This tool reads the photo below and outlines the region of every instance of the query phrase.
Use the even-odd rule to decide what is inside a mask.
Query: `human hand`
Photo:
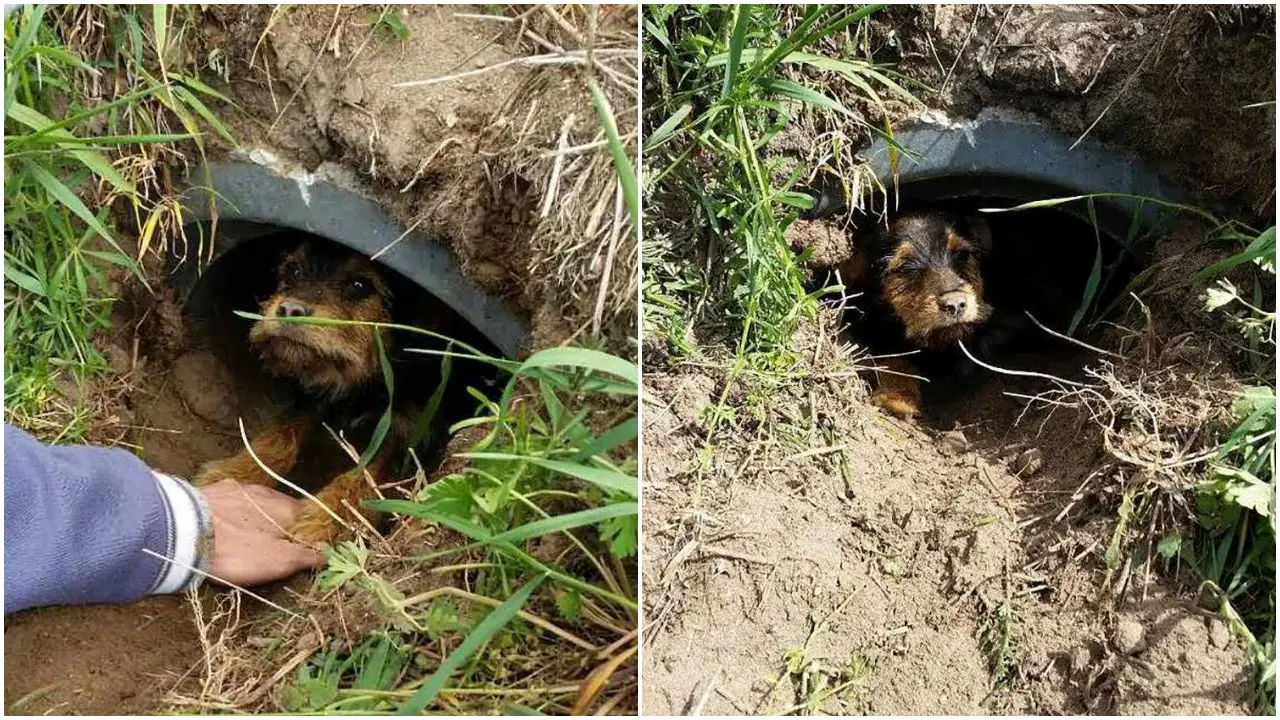
[[[297,544],[288,539],[285,530],[295,524],[303,502],[261,485],[244,484],[228,479],[198,489],[206,498],[212,517],[214,536],[210,573],[215,579],[241,586],[260,585],[287,577],[301,570],[313,568],[325,562],[323,557],[312,548]]]

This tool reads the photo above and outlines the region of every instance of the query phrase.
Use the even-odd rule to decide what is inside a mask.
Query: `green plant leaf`
[[[639,504],[632,502],[611,504],[576,512],[554,516],[522,525],[493,536],[488,542],[495,543],[501,542],[518,543],[548,534],[596,524],[614,518],[639,515]]]
[[[640,225],[640,213],[638,183],[635,170],[627,151],[621,140],[609,101],[594,80],[589,80],[588,85],[597,116],[605,131],[609,150],[612,157],[621,188],[624,202],[632,221],[633,232],[637,232]]]
[[[582,608],[581,594],[576,589],[565,589],[556,593],[555,600],[558,612],[562,618],[571,622],[576,622],[581,618]]]
[[[638,419],[633,416],[615,426],[578,452],[574,458],[577,462],[582,462],[598,455],[604,454],[616,447],[629,442],[637,437],[639,432]]]
[[[649,152],[659,147],[672,137],[681,124],[688,116],[693,108],[692,104],[686,103],[674,113],[647,137],[644,144],[644,151]]]
[[[1179,554],[1182,544],[1182,538],[1180,534],[1175,533],[1165,537],[1158,543],[1157,548],[1158,553],[1165,559],[1171,559]]]
[[[611,492],[621,492],[633,498],[638,497],[638,479],[615,471],[583,464],[503,453],[480,453],[459,453],[458,456],[476,459],[500,460],[528,462],[552,471],[578,478]]]
[[[43,284],[36,278],[17,269],[13,262],[7,261],[4,264],[4,277],[19,287],[27,291],[41,296],[45,296],[45,290]]]
[[[397,715],[412,715],[419,714],[430,705],[454,672],[461,668],[467,659],[489,641],[515,617],[547,575],[543,574],[528,582],[488,615],[442,663],[413,696],[397,710]]]
[[[590,349],[573,347],[556,347],[537,352],[521,364],[514,374],[519,375],[537,368],[564,367],[576,367],[614,375],[635,386],[639,386],[639,371],[636,365],[616,356]]]
[[[600,535],[602,540],[609,544],[610,552],[617,558],[627,558],[635,555],[638,550],[639,526],[639,514],[616,517],[605,522],[600,527]]]
[[[133,184],[122,177],[114,168],[105,156],[93,150],[76,146],[85,140],[77,138],[64,129],[52,129],[55,123],[40,113],[20,103],[15,102],[7,110],[8,117],[40,133],[46,131],[50,141],[66,151],[71,156],[77,159],[96,175],[109,183],[120,193],[132,196],[135,191]],[[14,140],[20,143],[26,139],[19,136]]]
[[[730,41],[730,47],[727,57],[727,65],[722,87],[721,98],[727,98],[731,94],[736,80],[744,47],[747,30],[750,24],[754,6],[749,4],[734,5],[735,21]]]
[[[850,111],[837,101],[813,89],[785,79],[776,78],[768,81],[765,87],[774,92],[804,103],[832,110],[845,115],[853,115]]]

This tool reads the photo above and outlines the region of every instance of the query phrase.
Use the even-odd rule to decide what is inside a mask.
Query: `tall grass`
[[[153,238],[172,236],[181,224],[177,203],[159,178],[158,164],[182,158],[182,147],[203,152],[203,129],[209,126],[230,139],[225,127],[200,98],[221,97],[179,64],[182,34],[194,21],[192,7],[81,6],[52,9],[36,5],[5,15],[5,401],[6,415],[50,440],[77,440],[92,413],[76,392],[72,401],[56,389],[65,374],[77,385],[110,369],[92,338],[111,326],[110,313],[121,269],[147,285],[139,262]],[[127,250],[117,218],[130,218],[140,231],[138,251]],[[99,97],[102,87],[112,88],[107,97]]]
[[[761,359],[788,351],[799,321],[816,313],[818,294],[806,289],[802,260],[784,238],[785,227],[812,201],[794,189],[808,168],[785,169],[788,161],[771,155],[765,147],[802,112],[836,113],[849,122],[880,134],[880,126],[865,121],[831,96],[792,77],[787,66],[802,67],[823,76],[827,83],[850,86],[873,107],[884,108],[882,95],[912,99],[890,70],[854,57],[829,57],[812,52],[823,40],[850,33],[881,6],[814,6],[802,8],[788,31],[778,8],[747,5],[648,5],[644,7],[646,77],[658,90],[647,95],[646,110],[649,131],[645,145],[651,206],[686,215],[672,229],[656,223],[647,226],[645,269],[646,332],[662,333],[677,352],[686,347],[683,330],[694,324],[730,340],[740,353]],[[699,276],[678,271],[681,264],[702,269]],[[856,44],[848,41],[845,55],[851,55]]]

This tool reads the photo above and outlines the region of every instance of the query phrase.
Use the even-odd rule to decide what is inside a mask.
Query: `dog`
[[[992,320],[997,311],[988,298],[989,277],[984,272],[984,259],[992,250],[991,226],[983,219],[932,211],[924,211],[902,215],[855,247],[854,255],[839,267],[843,280],[865,288],[871,300],[865,316],[865,333],[878,352],[889,355],[912,354],[887,358],[872,402],[898,418],[909,419],[921,412],[920,371],[939,369],[941,364],[954,364],[960,342],[988,353],[1000,334],[994,331]]]
[[[390,324],[394,297],[390,276],[367,258],[338,246],[306,239],[284,255],[276,271],[274,291],[259,305],[262,318],[253,323],[247,338],[268,376],[292,386],[294,401],[288,413],[254,437],[249,445],[262,463],[282,476],[293,470],[305,445],[312,440],[332,443],[322,424],[340,432],[360,451],[367,446],[390,402],[382,359],[395,357],[393,371],[406,362],[395,354],[394,336],[387,328],[356,324],[312,324],[297,321],[308,319]],[[349,516],[353,508],[371,519],[373,514],[360,508],[360,502],[376,495],[375,484],[388,480],[409,446],[421,407],[415,399],[424,396],[403,386],[416,373],[396,372],[390,426],[376,455],[364,469],[353,467],[330,479],[314,496],[337,514]],[[231,457],[204,464],[193,483],[202,486],[228,478],[241,482],[274,486],[277,481],[258,464],[246,449]],[[297,540],[315,544],[332,542],[344,534],[345,526],[314,502],[308,502],[289,532]]]

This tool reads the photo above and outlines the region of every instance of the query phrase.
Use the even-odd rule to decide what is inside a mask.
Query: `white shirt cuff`
[[[204,498],[193,486],[181,479],[153,471],[165,507],[168,524],[168,551],[164,557],[169,558],[149,595],[178,593],[199,585],[209,568],[212,533],[211,514]]]

